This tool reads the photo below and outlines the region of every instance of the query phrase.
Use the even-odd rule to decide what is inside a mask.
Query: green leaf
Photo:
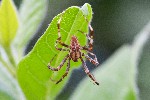
[[[21,5],[19,11],[20,24],[19,29],[17,33],[17,35],[15,39],[14,43],[19,53],[21,52],[22,53],[30,39],[31,39],[36,32],[39,27],[41,22],[44,18],[46,14],[47,7],[48,5],[47,0],[23,0]],[[21,54],[20,54],[21,56],[23,55]]]
[[[10,74],[5,68],[5,67],[0,64],[0,70],[1,68],[0,73],[0,99],[3,100],[25,100],[25,98],[19,86],[17,81],[15,81],[17,80],[13,78]]]
[[[99,100],[97,99],[104,100],[136,100],[139,98],[138,93],[138,91],[136,83],[136,77],[138,62],[140,54],[145,44],[150,36],[150,24],[149,24],[137,35],[132,45],[127,45],[120,48],[122,49],[120,49],[102,65],[98,68],[92,73],[94,74],[96,79],[100,82],[100,86],[90,84],[92,83],[88,81],[91,79],[88,77],[81,82],[78,87],[73,94],[70,99],[73,100]],[[91,95],[86,95],[89,94]]]
[[[56,16],[52,21],[46,31],[43,35],[38,41],[32,50],[19,64],[17,73],[19,82],[27,98],[27,99],[31,100],[36,99],[41,99],[45,100],[46,99],[53,100],[56,96],[62,89],[66,83],[67,80],[71,73],[71,70],[81,65],[80,61],[77,63],[71,62],[71,69],[68,76],[62,82],[57,85],[49,79],[51,77],[56,80],[60,79],[63,74],[65,73],[66,67],[66,62],[63,67],[60,71],[56,72],[53,73],[52,71],[47,68],[47,66],[50,60],[57,54],[51,65],[56,68],[64,58],[68,53],[68,52],[64,51],[66,52],[56,50],[54,46],[57,38],[58,38],[58,36],[57,23],[60,18],[61,14],[62,16],[62,20],[60,24],[62,40],[64,42],[69,45],[70,43],[71,36],[73,35],[77,36],[80,44],[82,46],[86,45],[87,41],[85,35],[76,30],[80,30],[84,32],[88,32],[88,25],[87,21],[86,21],[82,11],[79,7],[74,6],[66,9],[62,15],[62,13]],[[92,19],[88,16],[92,16],[91,8],[89,4],[84,4],[87,5],[88,11],[89,11],[87,16],[89,21]]]
[[[2,0],[0,7],[0,44],[4,46],[8,46],[14,38],[16,34],[16,32],[18,28],[18,20],[17,16],[16,9],[12,1],[13,0]]]

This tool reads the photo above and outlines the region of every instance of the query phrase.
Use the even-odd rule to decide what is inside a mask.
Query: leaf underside
[[[42,100],[48,99],[50,100],[55,98],[57,94],[61,91],[65,84],[68,79],[68,77],[65,78],[62,82],[57,85],[54,82],[50,81],[50,77],[51,77],[56,80],[60,79],[61,77],[64,73],[66,69],[66,62],[63,67],[60,71],[56,72],[53,73],[52,71],[47,68],[47,65],[56,53],[57,55],[50,66],[57,67],[64,58],[68,53],[69,52],[64,52],[56,50],[54,46],[57,38],[58,38],[57,29],[57,23],[61,15],[62,14],[59,14],[53,19],[46,31],[43,35],[37,42],[32,50],[19,64],[17,73],[19,82],[26,96],[29,100],[38,99],[44,99]],[[73,35],[77,36],[79,42],[81,46],[82,46],[86,45],[87,41],[86,37],[82,34],[76,30],[80,30],[86,33],[88,32],[88,24],[84,17],[83,12],[79,7],[74,6],[69,8],[63,13],[62,18],[60,25],[61,30],[60,30],[62,38],[62,41],[69,45],[71,36]],[[85,15],[88,19],[90,21],[92,17],[92,12],[91,7],[88,3],[83,6],[88,10],[88,15]],[[68,76],[70,76],[71,70],[81,65],[81,62],[79,62],[75,63],[71,61],[71,69]]]

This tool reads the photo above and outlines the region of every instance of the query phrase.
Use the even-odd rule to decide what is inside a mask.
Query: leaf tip
[[[81,8],[81,11],[84,13],[82,14],[88,18],[88,19],[92,17],[93,12],[92,11],[91,5],[89,3],[85,3]]]

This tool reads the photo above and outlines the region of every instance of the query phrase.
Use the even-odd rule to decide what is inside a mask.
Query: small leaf
[[[108,60],[102,65],[93,72],[95,73],[93,73],[98,81],[100,81],[100,86],[97,86],[93,85],[89,82],[89,78],[87,78],[81,82],[75,92],[71,97],[70,99],[73,100],[95,100],[99,99],[104,100],[135,100],[139,99],[137,86],[136,83],[136,76],[138,64],[138,61],[143,48],[145,44],[150,36],[150,22],[136,37],[132,45],[128,45],[124,46],[120,49]],[[89,94],[91,95],[86,95]]]
[[[15,6],[12,1],[13,0],[2,0],[0,7],[0,44],[4,46],[8,46],[10,43],[14,38],[16,34],[16,32],[18,28],[18,20]]]
[[[47,0],[23,0],[19,10],[20,24],[19,29],[17,33],[17,35],[15,39],[14,43],[18,51],[22,53],[30,39],[31,39],[36,32],[39,27],[41,22],[44,18],[46,14],[47,7],[48,5]]]
[[[17,72],[19,82],[26,96],[29,100],[37,99],[41,99],[45,100],[46,99],[53,100],[60,91],[61,91],[65,84],[71,72],[71,70],[69,71],[69,75],[62,82],[57,85],[54,82],[50,81],[50,77],[56,80],[60,79],[61,77],[64,73],[66,69],[66,63],[60,71],[56,72],[53,75],[53,71],[49,70],[47,66],[50,60],[57,54],[56,58],[53,61],[51,65],[56,68],[64,58],[68,53],[68,52],[59,51],[55,49],[55,44],[57,37],[58,39],[58,34],[57,23],[60,18],[60,16],[62,16],[62,20],[60,24],[62,40],[65,43],[69,45],[70,43],[71,36],[73,35],[77,36],[80,44],[82,46],[86,45],[87,41],[85,35],[76,30],[80,30],[84,32],[88,32],[88,25],[87,21],[86,21],[82,11],[79,7],[73,6],[64,11],[64,13],[59,15],[55,17],[54,18],[44,34],[43,35],[38,41],[31,52],[19,63]],[[77,63],[71,62],[71,69],[75,68],[81,65],[80,61]],[[89,11],[91,11],[92,11],[90,6],[88,6]],[[90,16],[92,15],[88,15],[89,21],[91,20]],[[93,13],[89,12],[89,14]]]

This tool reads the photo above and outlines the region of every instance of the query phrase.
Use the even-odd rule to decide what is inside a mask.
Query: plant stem
[[[16,77],[16,67],[17,67],[14,57],[12,53],[11,45],[5,45],[7,46],[3,46],[3,50],[4,48],[6,55],[7,53],[7,57],[9,61],[5,61],[2,57],[0,54],[0,61],[7,69],[12,75],[15,79]]]
[[[13,56],[11,49],[11,46],[6,46],[8,47],[4,47],[5,50],[7,54],[9,60],[13,67],[16,68],[16,63]]]
[[[9,67],[9,64],[8,66],[7,62],[4,61],[0,55],[0,61],[8,70],[15,78],[16,76],[16,72],[14,68],[13,67]]]

